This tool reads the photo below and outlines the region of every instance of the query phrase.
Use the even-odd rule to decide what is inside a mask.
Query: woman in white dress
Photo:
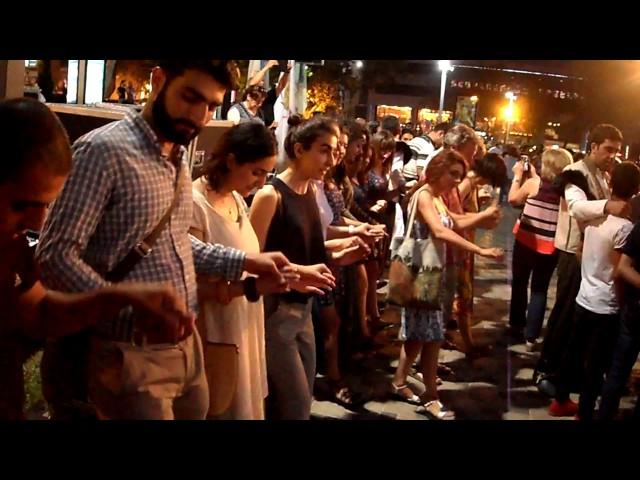
[[[247,216],[247,207],[243,199],[249,192],[264,185],[267,175],[275,167],[277,150],[275,138],[265,126],[259,123],[245,123],[236,126],[225,132],[218,145],[205,164],[204,175],[193,182],[194,213],[190,233],[207,243],[218,243],[245,251],[259,253],[260,249],[257,237]],[[205,349],[214,348],[210,343],[236,344],[238,352],[238,371],[236,391],[230,407],[221,415],[213,418],[232,419],[264,419],[264,402],[267,392],[263,303],[259,295],[283,292],[288,288],[286,284],[280,286],[275,279],[260,277],[257,281],[244,279],[239,282],[229,282],[216,278],[198,278],[200,305],[199,328],[204,339]],[[217,385],[209,385],[212,392],[216,389]]]

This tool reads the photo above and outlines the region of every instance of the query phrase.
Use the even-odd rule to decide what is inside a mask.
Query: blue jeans
[[[510,325],[516,327],[522,327],[526,325],[524,337],[528,340],[534,340],[539,337],[543,322],[546,309],[548,287],[557,262],[558,256],[557,252],[550,255],[538,253],[516,240],[514,244],[512,263],[512,292],[510,306]],[[527,306],[527,291],[531,277],[531,297]]]
[[[640,312],[640,306],[637,301],[626,306],[623,310],[619,335],[614,350],[611,366],[603,389],[599,415],[599,419],[612,420],[616,415],[625,386],[640,352],[640,320],[638,316]],[[640,402],[637,401],[633,419],[640,420]]]

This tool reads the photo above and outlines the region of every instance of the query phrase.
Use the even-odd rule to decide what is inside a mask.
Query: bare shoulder
[[[257,192],[254,198],[254,202],[259,201],[269,202],[270,201],[276,201],[278,196],[276,189],[270,184],[266,184]]]

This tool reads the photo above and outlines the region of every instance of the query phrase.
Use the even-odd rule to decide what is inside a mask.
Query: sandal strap
[[[391,382],[391,385],[394,389],[396,393],[406,388],[409,388],[408,384],[405,383],[405,384],[398,386]]]

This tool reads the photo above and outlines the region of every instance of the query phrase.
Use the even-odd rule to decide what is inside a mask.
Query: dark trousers
[[[621,398],[634,365],[640,352],[640,305],[638,301],[634,301],[623,308],[620,324],[620,331],[615,345],[610,367],[603,390],[599,414],[599,419],[610,420],[616,416]],[[640,399],[638,399],[634,413],[634,420],[640,420]]]
[[[88,386],[89,372],[89,360],[91,348],[91,332],[86,331],[58,339],[48,341],[44,349],[41,367],[41,371],[43,395],[48,405],[53,420],[67,420],[92,419],[96,418],[96,412],[89,400]]]
[[[556,387],[557,391],[556,400],[563,401],[569,398],[571,380],[575,371],[581,371],[582,378],[578,414],[581,420],[592,420],[596,401],[602,389],[604,375],[610,365],[613,349],[617,338],[619,327],[619,314],[606,315],[594,313],[576,304],[575,309],[575,328],[572,334],[558,372]]]
[[[557,252],[551,255],[538,253],[516,240],[514,244],[512,263],[512,286],[509,324],[514,327],[525,327],[525,339],[534,341],[540,334],[546,309],[547,293],[552,274],[556,266],[558,257]],[[527,291],[531,277],[531,297],[527,307]]]
[[[561,361],[571,334],[574,317],[575,300],[579,291],[581,280],[581,274],[580,265],[574,254],[558,251],[556,301],[547,322],[547,329],[541,354],[537,367],[537,371],[552,375],[555,374]]]

